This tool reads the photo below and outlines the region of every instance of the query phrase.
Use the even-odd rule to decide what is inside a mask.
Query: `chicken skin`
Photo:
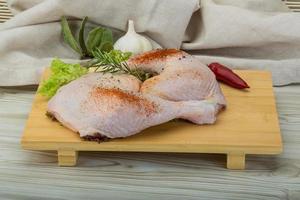
[[[221,109],[227,105],[219,85],[214,75],[207,66],[201,63],[201,61],[185,52],[174,49],[167,49],[165,50],[156,50],[132,57],[128,61],[129,68],[138,68],[157,75],[142,82],[135,77],[127,74],[91,73],[83,76],[60,88],[56,94],[48,103],[47,112],[54,117],[65,126],[74,131],[79,133],[81,137],[91,140],[102,138],[117,138],[130,136],[139,132],[149,127],[164,123],[176,118],[185,119],[197,124],[211,124],[215,122],[217,114]]]
[[[94,136],[113,138],[126,137],[137,133],[149,127],[163,123],[176,118],[180,118],[189,120],[193,122],[210,123],[215,120],[215,103],[204,103],[200,101],[180,101],[176,102],[165,100],[153,95],[138,93],[139,80],[132,76],[128,75],[117,75],[97,73],[90,73],[60,88],[56,95],[48,102],[48,113],[53,116],[65,126],[76,132],[79,132],[80,136],[85,138],[90,138]],[[124,83],[128,84],[124,88]]]
[[[140,68],[148,72],[158,73],[158,75],[147,80],[142,84],[140,92],[155,95],[168,100],[175,101],[198,100],[208,100],[217,103],[218,110],[226,106],[226,101],[213,72],[197,58],[177,49],[165,49],[163,50],[154,50],[131,58],[128,62],[130,66]]]

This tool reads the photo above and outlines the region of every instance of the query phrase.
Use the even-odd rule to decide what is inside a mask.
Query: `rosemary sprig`
[[[103,52],[99,49],[97,48],[92,52],[94,57],[94,59],[89,62],[88,67],[88,68],[93,67],[95,67],[95,72],[112,73],[123,73],[132,75],[138,78],[139,80],[144,81],[149,78],[153,76],[153,74],[148,72],[143,71],[143,70],[136,67],[131,69],[126,61],[130,55],[127,54],[129,53],[124,53],[120,51],[113,50],[109,52]]]

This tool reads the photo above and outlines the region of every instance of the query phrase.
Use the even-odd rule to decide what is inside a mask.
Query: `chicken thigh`
[[[186,53],[186,52],[175,49],[164,49],[162,50],[154,50],[131,58],[128,62],[130,66],[140,68],[148,72],[156,73],[159,74],[145,81],[142,85],[140,91],[145,94],[145,93],[155,95],[168,100],[175,101],[198,100],[208,100],[217,103],[218,110],[222,108],[226,105],[226,101],[213,72],[197,58]]]
[[[195,101],[181,101],[175,102],[162,99],[154,95],[138,93],[140,81],[134,77],[129,75],[112,75],[108,73],[104,74],[100,73],[90,73],[60,88],[56,95],[48,102],[48,112],[65,126],[76,132],[79,132],[80,136],[88,139],[111,138],[126,137],[137,133],[146,128],[166,122],[176,118],[181,118],[189,120],[196,123],[213,123],[215,120],[215,103]]]
[[[154,50],[134,57],[128,60],[129,67],[134,68],[139,68],[145,71],[158,74],[142,83],[134,76],[123,74],[97,73],[90,73],[60,88],[56,94],[48,103],[48,113],[54,117],[65,126],[76,132],[79,132],[80,136],[90,140],[99,140],[102,138],[111,138],[126,137],[137,133],[149,127],[164,123],[176,118],[180,118],[185,119],[197,124],[210,124],[215,122],[218,111],[226,105],[225,99],[213,73],[198,59],[182,51],[174,49],[169,49],[165,50]]]

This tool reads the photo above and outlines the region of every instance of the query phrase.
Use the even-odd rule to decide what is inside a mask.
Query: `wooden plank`
[[[52,121],[45,116],[47,103],[46,99],[40,95],[36,95],[33,105],[22,140],[22,145],[24,149],[41,150],[51,150],[68,149],[72,148],[76,151],[131,151],[154,152],[178,152],[201,153],[230,153],[241,152],[244,154],[277,154],[281,152],[282,146],[280,133],[271,81],[271,77],[268,72],[258,71],[236,71],[251,85],[251,89],[247,91],[236,90],[225,85],[221,85],[228,102],[228,108],[218,116],[218,122],[214,125],[198,126],[190,123],[182,122],[171,122],[147,129],[141,133],[124,139],[116,139],[99,144],[96,142],[83,141],[77,134],[65,128],[58,123]]]
[[[227,168],[230,169],[244,169],[245,167],[245,154],[243,153],[235,152],[233,153],[228,153],[227,156]]]
[[[7,5],[7,2],[5,1],[0,1],[0,23],[2,23],[8,20],[12,17],[13,17],[13,16],[10,10]]]
[[[12,17],[12,14],[9,12],[1,12],[0,15],[4,17]]]
[[[22,131],[32,104],[34,89],[0,89],[0,195],[2,199],[89,199],[93,200],[100,199],[126,199],[130,200],[147,199],[166,199],[179,200],[184,199],[223,200],[242,199],[240,200],[257,199],[271,200],[280,199],[297,199],[300,195],[300,178],[298,174],[300,167],[300,85],[290,85],[292,86],[278,87],[274,88],[284,144],[284,152],[278,156],[247,156],[247,170],[241,171],[233,171],[223,169],[226,164],[224,155],[200,154],[182,154],[148,153],[86,152],[81,153],[76,168],[56,167],[57,161],[56,152],[20,150],[19,144]]]
[[[77,162],[78,152],[74,150],[70,149],[59,149],[58,152],[58,164],[61,166],[75,166]]]

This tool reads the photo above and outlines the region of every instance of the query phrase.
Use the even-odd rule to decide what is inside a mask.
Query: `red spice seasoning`
[[[117,88],[113,88],[109,89],[107,88],[95,87],[91,92],[91,96],[97,103],[97,100],[101,100],[103,98],[114,98],[118,100],[131,105],[136,106],[141,110],[139,111],[143,111],[148,115],[152,114],[157,112],[157,107],[155,103],[150,101],[149,100],[139,96],[121,90]]]
[[[130,62],[133,62],[137,64],[148,62],[149,62],[155,59],[156,60],[163,60],[167,58],[168,56],[172,56],[177,54],[181,55],[182,53],[183,52],[177,49],[158,49],[156,50],[150,51],[146,53],[144,53],[140,55],[134,56],[131,60],[130,58]]]

